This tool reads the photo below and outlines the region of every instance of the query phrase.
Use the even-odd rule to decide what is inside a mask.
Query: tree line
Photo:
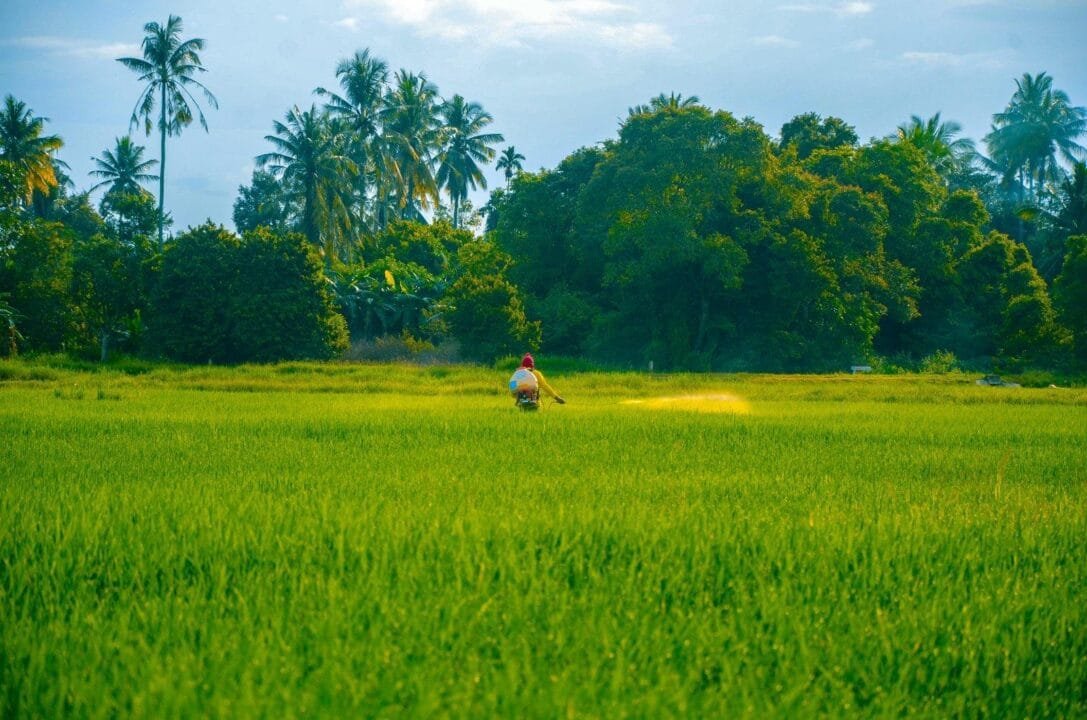
[[[786,123],[774,140],[756,122],[704,107],[696,98],[663,95],[629,111],[616,139],[572,153],[553,170],[518,176],[507,191],[496,191],[488,224],[496,243],[518,260],[510,277],[523,291],[530,318],[542,322],[542,347],[551,353],[585,355],[636,366],[652,361],[657,367],[730,370],[828,370],[880,357],[909,366],[929,356],[953,356],[978,367],[1068,366],[1087,359],[1087,329],[1083,324],[1085,193],[1082,136],[1087,111],[1072,105],[1044,74],[1024,77],[985,141],[990,155],[982,155],[953,122],[915,117],[888,136],[860,144],[854,129],[840,118],[803,114]]]
[[[934,355],[980,366],[1070,368],[1087,362],[1087,177],[1081,139],[1087,117],[1045,74],[1023,75],[980,150],[953,121],[915,116],[887,136],[861,143],[853,127],[839,118],[800,114],[771,138],[756,121],[706,107],[698,98],[664,94],[629,109],[615,138],[575,151],[552,170],[524,173],[524,156],[488,128],[494,120],[480,105],[455,94],[445,100],[424,72],[390,71],[387,62],[362,49],[335,67],[336,88],[317,87],[308,108],[295,105],[272,125],[250,183],[240,188],[232,214],[238,234],[210,224],[173,234],[164,201],[166,140],[197,120],[208,128],[196,92],[213,108],[216,97],[199,81],[204,40],[183,38],[179,17],[146,25],[141,57],[119,59],[142,83],[129,128],[158,129],[160,160],[145,159],[145,150],[126,134],[95,159],[93,190],[106,189],[97,207],[73,186],[56,154],[63,144],[25,104],[8,95],[0,112],[0,326],[6,334],[0,353],[59,350],[107,357],[111,349],[190,362],[237,362],[337,356],[352,342],[395,336],[411,347],[457,340],[465,358],[485,361],[528,348],[629,366],[725,370],[827,370],[882,359],[906,365]],[[468,193],[487,187],[483,169],[496,160],[506,181],[478,211]],[[157,198],[142,186],[158,181]]]

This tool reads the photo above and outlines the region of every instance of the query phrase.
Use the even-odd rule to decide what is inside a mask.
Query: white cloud
[[[901,54],[900,59],[907,64],[932,68],[950,68],[965,67],[973,69],[998,69],[1007,65],[998,53],[958,53],[934,51],[908,51]]]
[[[277,14],[272,17],[278,22],[285,23],[289,21],[289,17],[284,14]]]
[[[774,47],[791,48],[798,47],[800,43],[794,40],[777,35],[767,35],[751,38],[752,44],[763,46]]]
[[[105,59],[110,60],[124,56],[130,56],[141,57],[140,46],[130,43],[104,43],[91,40],[53,36],[25,36],[6,41],[5,44],[45,51],[51,53],[93,59]]]
[[[660,49],[672,46],[672,37],[662,25],[644,20],[636,9],[626,4],[609,0],[520,0],[516,3],[505,0],[344,0],[350,16],[336,24],[355,29],[344,21],[375,12],[389,22],[411,27],[422,36],[506,46],[520,46],[539,41],[566,41],[593,42],[619,49]]]
[[[874,47],[875,43],[871,38],[861,38],[846,44],[845,49],[853,51],[862,51]]]
[[[921,65],[934,66],[955,66],[962,64],[962,56],[953,53],[943,52],[930,52],[910,51],[902,53],[901,58],[908,63]]]
[[[598,33],[601,39],[613,46],[631,49],[664,49],[672,46],[672,38],[663,27],[654,23],[633,23],[622,25],[603,25],[598,28]]]
[[[358,18],[354,17],[346,17],[334,22],[333,21],[333,26],[343,28],[351,31],[355,31],[359,28],[360,22]]]
[[[866,15],[872,12],[875,7],[873,3],[860,0],[849,0],[845,1],[816,3],[814,2],[798,3],[782,5],[779,9],[793,12],[816,13],[827,13],[845,17]]]

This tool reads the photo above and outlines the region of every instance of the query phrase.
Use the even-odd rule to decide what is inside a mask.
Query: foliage
[[[19,200],[25,205],[30,203],[36,193],[46,193],[59,185],[53,156],[63,145],[63,141],[57,135],[43,135],[44,125],[48,118],[35,117],[31,109],[10,95],[6,95],[0,113],[0,159],[14,168],[20,185]]]
[[[23,337],[17,326],[23,318],[22,314],[7,301],[8,294],[3,292],[0,296],[0,327],[4,335],[0,340],[0,356],[7,357],[13,357],[18,354],[18,346]]]
[[[237,354],[231,361],[257,362],[331,357],[347,349],[348,337],[344,318],[335,311],[332,296],[324,282],[321,260],[298,234],[278,235],[262,228],[243,235],[238,254],[233,260],[236,267],[236,286],[230,299],[230,322],[234,330],[233,344]]]
[[[994,115],[993,130],[985,139],[996,168],[1001,170],[1008,181],[1014,178],[1033,202],[1046,183],[1059,177],[1058,157],[1070,162],[1083,159],[1085,148],[1076,141],[1087,129],[1087,108],[1072,106],[1067,93],[1053,87],[1052,77],[1043,72],[1035,76],[1026,74],[1016,81],[1016,90],[1004,111]]]
[[[351,218],[344,200],[348,178],[358,172],[357,165],[346,155],[345,140],[336,126],[313,106],[307,111],[302,111],[296,106],[286,115],[286,123],[273,122],[276,134],[264,136],[276,149],[257,157],[258,164],[271,170],[277,177],[282,179],[301,209],[299,228],[313,246],[322,250],[326,264],[331,264],[336,258],[345,259],[349,251],[341,242],[351,225]]]
[[[834,367],[864,357],[896,289],[885,277],[895,269],[883,255],[885,211],[860,193],[818,179],[772,153],[772,145],[758,125],[699,107],[663,110],[630,118],[578,200],[577,232],[582,244],[601,248],[600,294],[604,309],[588,343],[596,357],[666,368],[759,367]]]
[[[207,224],[178,235],[164,250],[160,274],[152,297],[148,315],[148,342],[154,353],[184,362],[205,363],[222,363],[231,361],[239,354],[233,344],[234,331],[229,305],[235,283],[236,263],[231,260],[238,255],[240,241],[236,236],[222,228]]]
[[[320,261],[297,235],[276,236],[265,229],[249,232],[241,239],[224,229],[208,224],[182,234],[166,249],[148,323],[153,345],[165,357],[186,362],[266,362],[283,359],[328,357],[347,348],[347,336],[343,318],[334,311],[333,299],[324,283]]]
[[[54,154],[61,140],[43,136],[45,121],[9,95],[1,115],[5,142],[0,148],[0,287],[29,348],[79,350],[129,337],[121,352],[151,352],[198,362],[327,355],[345,344],[337,312],[356,342],[460,342],[474,360],[533,348],[610,365],[678,370],[830,370],[864,362],[907,368],[941,366],[946,353],[969,367],[1063,367],[1079,325],[1067,298],[1075,295],[1075,270],[1060,275],[1070,237],[1082,235],[1083,165],[1066,174],[1061,163],[1080,159],[1087,112],[1073,105],[1046,74],[1026,75],[986,141],[991,158],[978,156],[953,121],[915,116],[893,136],[859,145],[855,130],[839,118],[803,113],[785,124],[776,143],[757,123],[706,107],[696,97],[665,93],[629,109],[616,137],[573,153],[551,170],[523,173],[524,156],[508,145],[497,165],[507,181],[485,204],[485,236],[468,194],[487,185],[484,174],[500,140],[488,111],[459,94],[443,97],[423,72],[397,71],[365,48],[337,63],[335,89],[316,88],[323,106],[294,107],[265,139],[273,146],[234,203],[234,221],[244,238],[201,227],[170,257],[150,245],[153,224],[165,238],[161,172],[157,213],[143,188],[155,164],[126,136],[96,159],[95,176],[109,187],[97,210],[74,187]],[[183,40],[179,18],[148,24],[140,58],[121,58],[145,83],[132,118],[150,132],[156,112],[162,143],[204,113],[189,92],[201,89],[203,40]],[[298,230],[325,265],[315,273],[287,235]],[[1054,309],[1046,284],[1060,276],[1063,296]],[[139,345],[144,319],[149,322],[151,345]]]
[[[506,182],[507,189],[508,189],[514,177],[524,170],[522,162],[526,159],[512,144],[503,150],[496,165],[496,169],[503,172]]]
[[[73,307],[69,295],[72,272],[72,255],[73,233],[62,224],[34,219],[18,223],[8,233],[5,245],[0,248],[0,293],[6,294],[21,316],[18,327],[24,339],[22,345],[25,350],[38,352],[62,350],[74,331]]]
[[[784,125],[781,130],[779,145],[782,149],[795,147],[798,159],[805,160],[818,150],[831,150],[843,147],[854,147],[858,140],[854,127],[839,118],[833,117],[823,118],[816,113],[807,113],[795,117]]]
[[[165,220],[164,191],[166,164],[166,137],[179,135],[194,119],[194,107],[201,126],[207,131],[208,127],[203,111],[191,92],[198,89],[211,107],[218,108],[217,98],[194,76],[200,72],[205,72],[199,53],[204,49],[205,41],[200,38],[181,40],[182,22],[180,17],[170,15],[165,26],[153,21],[144,25],[145,35],[141,44],[142,58],[128,57],[118,58],[118,62],[139,75],[138,79],[144,86],[133,110],[130,120],[130,128],[143,121],[145,132],[149,136],[152,129],[152,118],[157,104],[158,110],[157,126],[160,134],[159,186],[159,245],[163,245]]]
[[[1087,235],[1079,235],[1068,238],[1066,255],[1061,272],[1054,285],[1054,298],[1060,311],[1063,322],[1072,334],[1075,352],[1081,362],[1087,364]]]
[[[908,124],[899,126],[897,137],[899,141],[911,144],[920,151],[933,169],[950,184],[964,176],[973,164],[977,154],[972,140],[958,136],[962,129],[959,123],[952,121],[943,121],[939,112],[926,120],[914,114]]]
[[[494,120],[477,102],[466,102],[461,95],[454,95],[452,99],[442,104],[438,109],[443,125],[442,137],[436,159],[438,165],[435,177],[437,185],[446,189],[453,204],[452,224],[455,229],[460,227],[460,210],[469,190],[487,187],[486,179],[478,163],[488,163],[496,156],[492,145],[504,141],[502,134],[481,132]]]
[[[103,180],[89,189],[90,193],[101,187],[108,186],[107,195],[116,194],[140,194],[143,190],[140,183],[152,180],[158,180],[158,176],[149,172],[158,162],[154,160],[143,160],[144,147],[134,144],[128,135],[116,139],[115,150],[105,150],[100,158],[93,158],[96,168],[88,173],[92,176]]]
[[[972,336],[978,344],[971,348],[974,357],[981,355],[1001,356],[1011,360],[1051,360],[1061,344],[1061,334],[1055,323],[1055,316],[1044,282],[1038,275],[1030,259],[1029,250],[1005,236],[993,233],[983,243],[970,250],[957,266],[964,284],[971,289],[965,304],[974,324]]]
[[[423,213],[438,201],[439,189],[434,175],[433,158],[441,139],[441,126],[438,113],[439,103],[438,88],[424,74],[400,70],[395,74],[391,86],[387,89],[380,114],[388,163],[393,173],[386,173],[387,184],[380,189],[379,201],[392,203],[394,213],[403,219],[420,221],[424,219]]]
[[[106,228],[121,244],[148,255],[152,250],[151,245],[159,219],[153,196],[142,189],[137,193],[114,192],[107,193],[103,198],[99,207]],[[173,223],[168,217],[165,224],[167,228]]]
[[[139,279],[143,274],[141,266],[144,256],[142,252],[113,238],[100,234],[76,243],[73,252],[72,295],[79,321],[98,342],[101,362],[108,362],[111,340],[127,338],[133,320],[145,304]]]
[[[239,233],[254,230],[260,227],[265,227],[277,233],[283,233],[295,228],[298,223],[298,213],[295,202],[282,183],[272,173],[259,170],[254,170],[250,185],[238,187],[238,195],[233,206],[233,222]]]
[[[451,333],[460,343],[464,357],[489,362],[498,357],[527,349],[537,350],[540,340],[540,324],[527,320],[519,291],[505,276],[512,259],[490,242],[485,240],[475,240],[461,246],[457,253],[458,277],[450,286],[444,299],[448,305],[447,316]]]
[[[603,269],[603,251],[597,240],[575,232],[574,225],[581,193],[592,177],[597,166],[607,155],[598,148],[582,148],[564,159],[554,170],[520,174],[513,180],[510,191],[497,197],[493,211],[496,243],[515,259],[510,271],[510,279],[525,292],[531,303],[548,294],[553,287],[565,284],[573,289],[594,293],[599,290]]]

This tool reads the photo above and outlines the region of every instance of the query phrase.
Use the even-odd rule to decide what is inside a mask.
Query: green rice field
[[[7,360],[0,369],[0,717],[262,717],[651,718],[688,717],[1084,717],[1087,713],[1087,390],[977,387],[972,376],[660,376],[596,373],[548,374],[569,403],[520,414],[504,392],[507,373],[484,368],[308,364],[231,368],[144,367],[135,372],[92,372]]]

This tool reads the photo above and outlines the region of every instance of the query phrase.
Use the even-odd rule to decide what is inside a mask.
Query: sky
[[[989,129],[991,116],[1005,107],[1023,73],[1048,72],[1076,105],[1087,105],[1087,0],[732,0],[308,0],[178,0],[169,4],[151,0],[0,0],[0,95],[12,94],[49,121],[47,128],[66,142],[59,156],[69,164],[77,191],[93,186],[92,160],[125,134],[141,86],[115,58],[138,54],[143,24],[177,14],[184,22],[183,37],[205,39],[203,81],[219,99],[218,111],[205,106],[210,132],[194,124],[167,143],[166,204],[180,230],[208,219],[229,226],[238,187],[250,181],[255,156],[271,149],[264,138],[291,107],[315,103],[314,87],[336,87],[335,64],[363,47],[387,61],[391,68],[425,72],[446,98],[458,93],[481,104],[496,118],[492,127],[526,156],[525,170],[552,168],[573,150],[614,137],[628,108],[663,92],[698,96],[707,106],[756,119],[772,137],[793,116],[809,111],[840,117],[856,127],[861,139],[888,135],[915,114],[926,118],[937,112],[963,126],[965,136],[980,140]],[[151,158],[158,159],[158,137],[132,130]],[[504,181],[492,167],[488,177],[491,189]],[[472,196],[477,206],[486,201],[486,191]]]

